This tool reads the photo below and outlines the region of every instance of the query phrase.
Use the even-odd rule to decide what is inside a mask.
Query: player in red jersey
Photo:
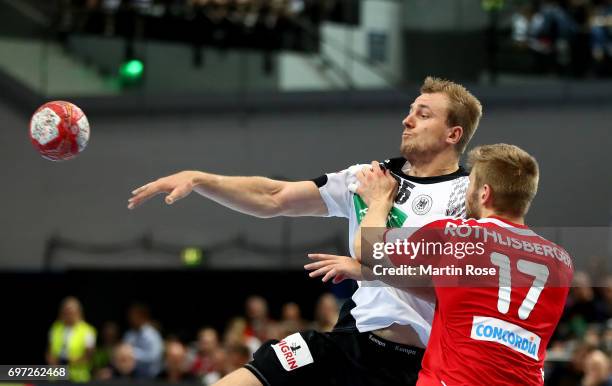
[[[475,148],[468,157],[472,168],[467,196],[468,220],[446,218],[435,221],[417,230],[401,229],[383,230],[395,189],[394,180],[376,167],[362,171],[359,195],[366,198],[369,210],[362,222],[363,238],[356,238],[356,253],[363,251],[361,263],[342,256],[315,254],[310,257],[317,261],[306,266],[313,277],[322,276],[324,281],[339,275],[360,280],[379,280],[426,298],[435,297],[437,301],[432,329],[417,385],[543,385],[545,350],[563,311],[573,274],[573,267],[569,254],[559,246],[541,237],[524,225],[524,217],[537,190],[539,168],[534,158],[516,146],[500,144]],[[386,255],[381,259],[382,251],[386,248]]]

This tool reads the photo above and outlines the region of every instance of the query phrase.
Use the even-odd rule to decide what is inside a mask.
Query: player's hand
[[[380,164],[376,161],[372,161],[371,165],[364,167],[361,171],[357,173],[357,178],[359,182],[359,185],[356,191],[369,207],[373,202],[378,201],[391,206],[397,193],[398,185],[397,181],[396,181],[387,169],[381,169]]]
[[[304,269],[311,271],[308,275],[312,278],[323,276],[322,281],[326,282],[333,278],[333,283],[336,284],[346,279],[363,280],[362,267],[358,261],[350,257],[325,254],[308,254],[309,258],[315,262],[304,265]]]
[[[156,195],[163,193],[167,193],[165,200],[166,204],[170,205],[188,195],[193,191],[195,184],[195,179],[199,172],[193,171],[183,171],[178,173],[158,179],[132,191],[132,196],[128,201],[128,209],[133,209]]]

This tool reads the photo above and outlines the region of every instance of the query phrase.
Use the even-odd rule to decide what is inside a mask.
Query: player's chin
[[[401,154],[405,157],[409,154],[414,152],[414,144],[405,138],[404,138],[400,146],[400,150]]]

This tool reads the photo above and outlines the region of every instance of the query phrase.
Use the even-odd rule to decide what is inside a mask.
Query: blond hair
[[[456,146],[457,154],[462,154],[465,150],[467,145],[477,129],[482,113],[482,106],[479,100],[473,95],[462,85],[443,79],[429,76],[425,79],[420,91],[424,94],[440,93],[445,94],[449,101],[447,123],[451,127],[458,126],[462,127],[463,133]]]
[[[531,203],[537,192],[539,177],[539,168],[536,159],[517,146],[505,144],[483,145],[471,150],[468,156],[468,164],[472,169],[476,186],[480,187],[486,184],[490,186],[493,193],[492,207],[498,212],[520,217],[524,216],[527,212]]]

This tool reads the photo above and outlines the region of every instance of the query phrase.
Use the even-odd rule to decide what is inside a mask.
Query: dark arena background
[[[0,365],[47,365],[52,327],[67,296],[81,304],[83,319],[97,330],[88,378],[91,383],[209,384],[246,363],[260,344],[305,329],[332,330],[341,306],[357,287],[353,280],[334,285],[309,278],[303,267],[310,252],[349,254],[346,219],[303,217],[256,218],[235,212],[194,193],[168,207],[159,195],[133,211],[126,208],[132,189],[180,170],[199,170],[224,175],[261,176],[290,181],[308,180],[358,164],[398,156],[403,122],[425,76],[433,75],[462,83],[483,102],[484,116],[468,148],[491,143],[513,143],[538,158],[541,184],[526,221],[572,253],[577,270],[563,316],[547,349],[545,385],[612,386],[612,0],[0,0],[0,184],[0,290],[1,296]],[[84,153],[66,163],[43,160],[28,141],[29,120],[40,104],[62,99],[80,106],[91,124],[91,139]],[[135,314],[146,319],[163,343],[157,376],[142,380],[121,373],[134,357],[127,340]]]

